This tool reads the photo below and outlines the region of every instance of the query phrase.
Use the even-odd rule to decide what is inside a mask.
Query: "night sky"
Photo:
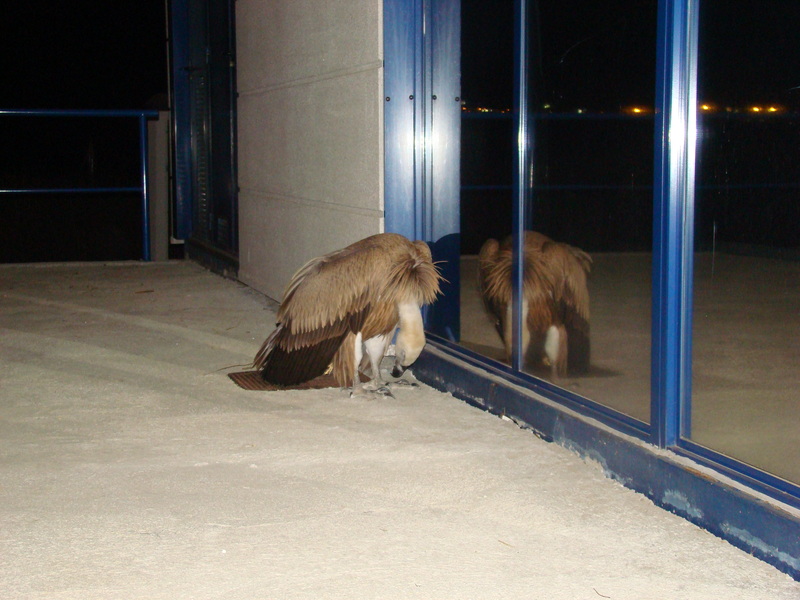
[[[699,81],[700,100],[735,106],[753,103],[778,103],[795,110],[800,108],[800,4],[795,0],[777,0],[767,3],[756,0],[733,0],[729,2],[701,2]]]
[[[3,84],[0,88],[0,108],[144,109],[157,94],[165,95],[167,89],[165,0],[69,0],[63,1],[28,0],[4,3],[0,29],[0,70],[3,76]]]
[[[701,222],[727,225],[726,231],[746,242],[797,245],[796,227],[787,224],[784,234],[773,223],[794,223],[797,204],[793,186],[799,172],[795,116],[800,108],[800,6],[796,0],[701,2],[699,77],[699,101],[716,103],[720,110],[704,129],[702,181],[726,190],[705,201]],[[101,109],[166,108],[168,83],[165,0],[20,0],[5,3],[0,25],[0,108]],[[625,0],[551,0],[531,3],[532,84],[534,105],[556,112],[619,113],[628,105],[653,106],[655,95],[656,0],[636,3]],[[37,142],[26,125],[21,136],[0,129],[5,144],[0,153],[0,177],[6,185],[57,186],[126,181],[127,165],[114,163],[119,152],[104,150],[103,141],[85,141],[70,135],[47,134]],[[462,0],[462,95],[467,105],[506,109],[513,103],[513,0]],[[622,129],[628,126],[621,120],[618,134],[627,136],[612,152],[592,147],[589,142],[610,140],[608,132],[580,131],[567,122],[538,130],[537,148],[550,152],[549,183],[648,186],[652,161],[652,142],[649,130],[637,141]],[[728,105],[746,112],[750,103],[775,103],[786,109],[773,123],[720,121]],[[592,207],[621,205],[619,211],[609,210],[600,217],[629,231],[650,230],[644,219],[637,228],[625,224],[632,203],[624,199],[586,202]],[[9,231],[0,230],[4,247],[41,246],[52,234],[33,241],[28,232],[14,240],[20,228],[12,225]],[[57,228],[75,230],[74,238],[84,244],[91,234],[79,231],[88,215],[68,224],[58,216],[49,216]],[[29,216],[31,201],[18,198],[15,218],[3,213],[12,202],[7,196],[0,208],[0,222]],[[494,140],[498,134],[485,128],[486,157],[506,157]],[[135,205],[129,209],[133,232],[124,257],[137,252]],[[748,202],[727,191],[753,184],[761,185],[759,194],[748,192]],[[35,167],[15,167],[14,161],[23,156],[32,157]],[[649,213],[651,198],[642,192],[640,214]],[[649,240],[641,234],[630,246],[648,248]],[[66,175],[45,172],[52,163],[68,170]],[[96,213],[94,199],[86,200],[85,215]],[[576,222],[554,213],[551,220],[559,224]],[[592,217],[591,231],[608,230],[612,225],[597,227],[598,218]],[[45,212],[54,204],[49,197],[38,202]],[[766,215],[764,223],[754,225],[753,212]],[[763,184],[780,183],[783,197]],[[553,205],[570,206],[567,199],[552,199]],[[559,168],[570,180],[556,181]],[[609,249],[607,241],[596,242],[598,249]],[[771,239],[762,239],[762,231],[773,231]],[[50,259],[68,259],[57,251]],[[582,204],[574,213],[589,214]],[[487,199],[494,213],[498,201]],[[68,149],[59,155],[58,142]]]

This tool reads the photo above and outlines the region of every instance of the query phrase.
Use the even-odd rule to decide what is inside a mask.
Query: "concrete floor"
[[[7,599],[174,599],[361,598],[613,600],[713,599],[786,600],[800,598],[800,583],[604,477],[598,467],[507,422],[426,387],[398,391],[396,399],[351,399],[341,390],[266,392],[241,391],[225,375],[231,365],[248,362],[272,326],[275,306],[255,292],[186,262],[148,264],[0,266],[0,597]]]

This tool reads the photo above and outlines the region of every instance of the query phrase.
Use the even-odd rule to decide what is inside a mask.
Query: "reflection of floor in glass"
[[[692,438],[698,442],[800,484],[800,309],[800,262],[722,254],[717,253],[713,260],[710,254],[697,255],[695,266]]]
[[[695,312],[698,325],[693,346],[694,370],[693,440],[796,482],[800,480],[800,371],[796,364],[800,351],[800,263],[716,254],[712,279],[710,255],[698,255]],[[650,370],[651,258],[649,254],[596,253],[590,278],[592,345],[592,369],[583,377],[565,377],[558,385],[646,422],[650,419]],[[483,308],[476,286],[476,256],[462,256],[462,345],[497,360],[504,360],[503,344]],[[544,378],[548,373],[537,371],[533,373]]]

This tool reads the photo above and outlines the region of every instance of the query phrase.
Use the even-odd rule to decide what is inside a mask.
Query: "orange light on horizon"
[[[630,115],[639,116],[653,113],[653,109],[651,107],[636,105],[632,106],[629,106],[622,109],[624,113]]]

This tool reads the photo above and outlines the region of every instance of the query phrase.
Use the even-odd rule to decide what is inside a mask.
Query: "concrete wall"
[[[169,111],[159,111],[159,119],[148,121],[148,187],[150,204],[149,209],[150,237],[150,245],[151,261],[163,261],[169,258],[170,232],[169,212],[170,200],[169,188],[170,182],[170,143],[169,130],[171,122]]]
[[[293,272],[309,259],[383,230],[383,137],[382,0],[239,0],[236,5],[238,99],[240,279],[279,301]]]

